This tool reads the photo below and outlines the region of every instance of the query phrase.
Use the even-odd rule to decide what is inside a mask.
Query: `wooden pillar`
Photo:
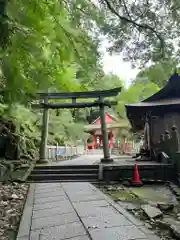
[[[98,135],[96,139],[98,149],[100,146],[100,136]]]
[[[114,160],[110,159],[109,147],[108,138],[108,136],[107,129],[105,119],[105,111],[104,106],[103,102],[104,104],[104,99],[102,98],[100,98],[100,112],[101,128],[102,136],[103,148],[104,158],[101,159],[101,162],[108,163],[108,162],[112,162]]]
[[[42,126],[41,135],[40,152],[39,161],[44,161],[46,158],[46,149],[48,137],[48,126],[49,116],[49,112],[47,108],[44,108],[43,111]],[[47,95],[44,99],[44,103],[48,103],[48,98]]]
[[[113,144],[113,134],[111,130],[110,135],[110,148],[112,148]]]
[[[148,118],[146,118],[146,120],[144,130],[144,137],[145,145],[149,151],[151,149],[150,134],[150,128]]]
[[[97,136],[95,134],[93,137],[93,144],[95,150],[97,147]]]

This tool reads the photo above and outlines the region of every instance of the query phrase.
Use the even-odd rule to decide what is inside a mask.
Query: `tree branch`
[[[156,35],[156,36],[159,40],[161,45],[162,55],[164,55],[164,40],[160,34],[152,27],[147,24],[144,24],[138,23],[135,21],[126,17],[120,15],[114,8],[111,4],[109,0],[103,0],[107,6],[109,10],[121,20],[131,24],[135,26],[136,28],[141,29],[148,30],[152,32],[152,33]]]
[[[132,19],[128,10],[125,0],[122,0],[126,13],[128,17],[132,20]]]

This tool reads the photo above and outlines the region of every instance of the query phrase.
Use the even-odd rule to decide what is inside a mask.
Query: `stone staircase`
[[[97,165],[68,165],[66,166],[36,166],[33,170],[28,178],[28,182],[74,182],[72,181],[81,182],[97,182],[98,180],[98,172],[99,166]]]

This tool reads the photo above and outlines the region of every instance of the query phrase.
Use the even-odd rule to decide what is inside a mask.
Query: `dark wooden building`
[[[127,116],[132,126],[132,129],[136,132],[146,130],[145,132],[148,132],[149,138],[148,143],[150,147],[154,148],[159,140],[161,134],[165,132],[165,130],[170,130],[173,125],[177,125],[176,126],[180,135],[180,76],[177,74],[173,74],[170,78],[165,86],[159,91],[150,97],[138,103],[134,104],[129,104],[125,106],[126,110]]]

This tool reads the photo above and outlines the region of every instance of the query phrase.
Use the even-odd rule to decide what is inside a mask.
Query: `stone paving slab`
[[[51,183],[47,183],[51,185],[49,185],[42,183],[43,185],[39,185],[42,184],[40,183],[37,185],[36,183],[36,187],[35,192],[43,192],[50,191],[54,191],[58,189],[61,189],[61,187],[60,183],[55,183],[57,184]]]
[[[62,225],[70,223],[77,222],[79,221],[79,219],[75,212],[71,213],[68,213],[60,215],[50,216],[42,218],[39,218],[33,219],[31,227],[32,230],[36,229],[40,229],[48,227]]]
[[[100,207],[88,206],[88,208],[85,208],[79,204],[79,206],[74,208],[76,209],[75,210],[79,213],[77,214],[81,217],[94,216],[108,216],[110,215],[115,217],[120,215],[119,213],[115,212],[115,210],[112,206],[108,205],[110,206]]]
[[[77,195],[71,195],[69,196],[73,204],[73,202],[88,202],[92,201],[103,200],[103,197],[98,195],[87,195],[83,196],[85,195],[81,195],[75,194]]]
[[[51,194],[52,192],[56,192],[60,191],[60,187],[57,186],[57,187],[52,188],[48,187],[50,188],[46,187],[45,189],[45,187],[41,189],[42,188],[39,188],[35,190],[35,194],[40,194],[47,193]]]
[[[38,210],[34,210],[33,213],[32,218],[40,218],[44,217],[53,216],[58,214],[59,215],[67,213],[74,212],[74,210],[71,204],[67,201],[63,201],[59,202],[59,203],[57,207],[42,209]]]
[[[88,183],[52,183],[42,184],[37,184],[31,185],[23,215],[21,222],[17,240],[73,240],[133,240],[160,240],[160,238],[155,235],[151,231],[144,227],[144,223],[139,221],[121,206],[115,203],[94,186]]]
[[[90,238],[86,235],[87,236],[82,236],[74,237],[68,240],[89,240]]]
[[[90,236],[93,238],[91,239],[113,240],[124,240],[141,239],[146,239],[147,236],[144,233],[134,226],[124,226],[122,227],[104,228],[102,229],[94,230],[90,230]]]
[[[92,208],[93,206],[93,208],[102,207],[110,206],[110,204],[106,201],[103,199],[104,200],[100,200],[88,202],[74,202],[73,205],[75,209],[79,207],[86,209],[90,207]]]
[[[83,224],[89,229],[98,228],[98,229],[109,228],[120,226],[125,226],[132,225],[132,223],[122,215],[105,215],[104,214],[97,216],[83,217],[82,220]]]
[[[90,194],[94,194],[98,192],[99,192],[97,188],[95,188],[91,185],[89,184],[88,186],[88,183],[84,183],[78,182],[77,183],[73,184],[75,183],[70,184],[68,183],[63,183],[61,184],[64,189],[65,189],[68,194],[81,194],[83,193],[85,195]]]
[[[46,203],[50,202],[49,203],[60,201],[58,202],[63,201],[67,199],[67,197],[63,195],[59,195],[55,196],[51,196],[44,198],[44,197],[42,198],[41,196],[37,197],[37,195],[34,201],[34,204],[37,205]]]
[[[52,186],[46,187],[48,186],[39,187],[41,186],[37,187],[36,185],[36,189],[35,192],[40,192],[53,191],[59,189],[61,189],[61,186],[58,184]]]
[[[74,223],[63,225],[46,228],[36,231],[32,231],[30,236],[30,240],[40,240],[38,239],[45,240],[61,240],[70,239],[70,240],[76,237],[84,236],[87,234],[86,231],[80,222],[76,222]],[[87,239],[89,240],[89,238]]]
[[[35,193],[35,197],[40,198],[38,199],[43,198],[47,198],[56,196],[60,196],[64,195],[64,191],[60,190],[56,190],[58,191],[45,192],[41,192]]]
[[[113,202],[113,203],[110,204],[118,211],[122,214],[134,224],[134,225],[139,227],[144,225],[144,223],[138,219],[136,218],[132,215],[126,210],[121,206],[118,204]]]
[[[60,200],[58,197],[57,201],[42,203],[44,204],[34,204],[34,208],[32,209],[37,210],[38,210],[50,208],[57,207],[62,203],[59,202],[64,201],[68,201],[67,197],[66,196],[62,196],[62,197]]]
[[[42,188],[40,189],[47,188],[47,183],[36,183],[36,189]],[[49,186],[52,190],[53,187],[59,187],[57,186],[61,187],[61,184],[59,183],[49,183],[48,187]]]

